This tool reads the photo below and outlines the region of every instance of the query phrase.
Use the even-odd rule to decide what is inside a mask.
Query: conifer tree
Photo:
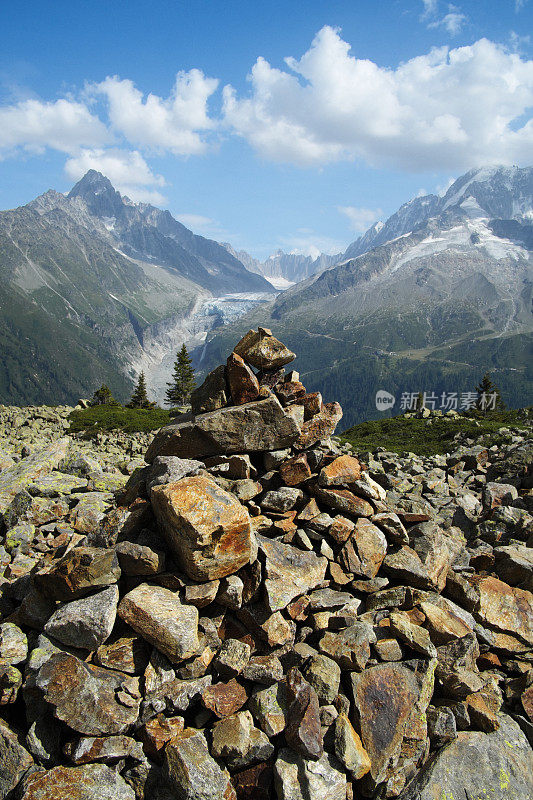
[[[172,377],[172,381],[167,384],[165,402],[170,406],[182,405],[187,403],[195,386],[194,371],[185,343],[177,353],[177,358],[174,364]]]
[[[138,381],[131,398],[126,407],[129,408],[140,408],[144,409],[149,408],[154,408],[156,403],[149,401],[147,394],[144,372],[141,372],[139,376]]]
[[[504,404],[499,390],[492,381],[489,373],[486,373],[476,388],[477,395],[476,408],[485,414],[491,410],[501,411],[505,409],[505,404]]]
[[[109,405],[118,406],[119,404],[114,398],[109,388],[106,384],[102,384],[100,388],[94,392],[93,396],[89,404],[90,406]]]

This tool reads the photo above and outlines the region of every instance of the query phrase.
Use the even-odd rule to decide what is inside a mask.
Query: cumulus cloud
[[[263,157],[280,162],[289,162],[303,166],[318,166],[341,160],[361,160],[373,165],[387,165],[414,171],[427,169],[460,170],[486,163],[530,163],[533,140],[533,121],[524,122],[523,116],[533,104],[533,61],[524,59],[500,45],[483,38],[469,46],[455,48],[441,47],[401,64],[395,70],[381,67],[370,60],[355,58],[338,30],[326,26],[316,36],[307,52],[300,59],[286,58],[286,69],[273,68],[263,57],[257,60],[249,77],[251,89],[247,96],[240,96],[232,86],[223,89],[225,122]]]
[[[340,213],[347,217],[350,223],[351,229],[356,232],[364,232],[375,222],[379,219],[383,212],[379,209],[371,210],[373,209],[349,206],[338,206],[337,209]]]
[[[330,237],[322,235],[308,228],[302,228],[297,230],[295,234],[290,236],[284,237],[280,240],[280,244],[283,250],[291,254],[309,256],[315,260],[322,253],[326,253],[332,255],[342,252],[346,249],[346,243],[342,243]]]
[[[107,176],[116,189],[136,202],[148,202],[161,205],[166,202],[166,198],[153,186],[162,187],[166,184],[164,178],[153,173],[141,154],[137,151],[126,151],[115,148],[105,149],[88,149],[68,159],[65,166],[66,173],[72,180],[77,181],[90,169],[94,169]]]
[[[202,153],[206,148],[206,142],[201,133],[214,127],[215,123],[208,115],[208,100],[218,87],[218,80],[206,77],[199,69],[193,69],[188,72],[180,71],[176,76],[174,87],[169,97],[165,99],[151,93],[145,97],[131,80],[108,76],[103,82],[88,87],[88,92],[102,95],[107,99],[109,119],[112,128],[135,146],[145,147],[160,151],[169,151],[175,154],[188,155]]]
[[[23,150],[30,153],[42,153],[47,147],[66,153],[73,153],[83,146],[99,146],[109,140],[109,134],[105,125],[89,111],[86,105],[69,99],[61,99],[51,102],[31,98],[13,104],[0,107],[0,153],[11,155]]]

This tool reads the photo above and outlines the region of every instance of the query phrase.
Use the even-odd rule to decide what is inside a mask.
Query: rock
[[[444,530],[434,523],[428,522],[413,526],[409,531],[409,536],[411,545],[418,555],[427,573],[429,581],[429,587],[439,592],[443,590],[446,583],[447,572],[463,548],[465,543],[463,535],[456,529]]]
[[[262,656],[252,656],[242,672],[244,678],[255,683],[263,684],[268,686],[283,679],[283,669],[280,659],[273,655],[266,655]]]
[[[330,630],[323,636],[319,643],[320,651],[338,663],[341,669],[350,670],[358,669],[363,671],[370,656],[370,644],[376,642],[376,636],[371,625],[364,621],[359,621],[336,634]]]
[[[281,464],[279,469],[281,477],[286,486],[296,486],[311,477],[312,473],[307,460],[305,453],[301,453],[289,459]]]
[[[287,690],[285,682],[279,682],[267,687],[268,688],[258,690],[253,693],[248,703],[248,707],[261,727],[269,737],[273,737],[282,732],[285,728],[287,721],[288,707]]]
[[[473,629],[457,615],[450,610],[441,608],[430,602],[426,601],[422,601],[419,606],[426,618],[426,624],[428,628],[433,642],[438,645],[446,643],[455,638],[461,638],[471,633]]]
[[[131,758],[138,761],[144,761],[144,754],[141,744],[129,736],[120,736],[92,737],[82,737],[76,741],[72,741],[65,745],[64,751],[70,761],[77,765],[101,761],[106,762],[112,762],[122,758]]]
[[[346,715],[342,713],[337,716],[335,727],[335,737],[334,742],[335,754],[339,760],[352,775],[354,780],[358,780],[364,776],[371,768],[371,763],[368,754],[362,744],[360,737],[354,729]]]
[[[324,704],[332,703],[338,694],[341,675],[341,670],[337,663],[326,656],[320,654],[316,654],[309,659],[305,664],[303,670],[304,676],[316,693],[321,703]]]
[[[362,741],[371,763],[370,774],[375,784],[379,784],[390,776],[390,765],[398,762],[404,736],[412,736],[414,730],[409,727],[420,713],[418,704],[421,694],[421,689],[415,671],[408,668],[405,662],[401,664],[382,664],[368,668],[359,674],[352,673],[352,683],[355,709]],[[427,698],[426,707],[430,698],[431,692]],[[425,714],[423,720],[425,728]]]
[[[65,798],[72,800],[92,800],[96,797],[104,797],[108,800],[135,800],[135,792],[116,771],[102,764],[88,764],[81,767],[72,767],[58,766],[46,772],[37,772],[30,775],[24,782],[24,788],[20,800],[61,800]]]
[[[149,491],[156,486],[172,483],[185,477],[196,475],[199,471],[204,469],[204,465],[201,461],[190,459],[183,459],[176,456],[157,456],[148,469],[145,480],[146,486]]]
[[[0,720],[0,797],[7,798],[11,796],[10,794],[17,786],[25,774],[33,765],[33,759],[24,747],[20,744],[17,736],[7,725],[3,720]]]
[[[150,720],[140,729],[139,734],[143,744],[144,750],[149,757],[159,761],[163,757],[165,745],[184,730],[184,721],[182,717],[166,717],[162,714],[158,714],[156,718]]]
[[[226,683],[221,682],[207,687],[202,691],[202,704],[220,718],[228,716],[239,711],[246,702],[248,698],[245,688],[233,678]]]
[[[217,410],[227,405],[229,391],[228,393],[225,374],[226,370],[224,365],[220,365],[216,369],[209,373],[202,384],[191,392],[191,405],[193,414],[201,414]]]
[[[319,760],[307,760],[290,749],[284,749],[279,752],[274,769],[274,778],[277,796],[278,800],[334,800],[346,800],[346,776],[341,770],[341,766],[334,757],[325,752]]]
[[[214,757],[223,759],[233,769],[238,769],[249,765],[257,761],[263,761],[269,758],[274,751],[274,747],[263,732],[254,727],[253,718],[249,711],[244,711],[223,719],[214,726],[211,752]]]
[[[515,545],[498,547],[494,549],[495,563],[495,571],[500,579],[510,585],[514,586],[519,585],[524,589],[529,591],[533,591],[533,548],[517,544]]]
[[[224,641],[217,655],[213,661],[213,664],[219,674],[223,679],[227,679],[235,677],[241,673],[245,668],[250,658],[251,649],[249,645],[236,639],[229,638]]]
[[[327,489],[316,486],[313,489],[318,499],[328,506],[338,511],[358,517],[371,517],[374,513],[374,507],[366,500],[359,497],[352,492],[346,489],[336,488],[329,488]]]
[[[259,383],[254,373],[247,365],[241,357],[234,352],[227,358],[226,372],[226,376],[233,404],[239,405],[256,400],[259,396],[260,392],[260,388]]]
[[[322,469],[319,475],[319,484],[324,487],[348,487],[353,484],[361,477],[361,465],[357,458],[346,455],[338,457]]]
[[[533,643],[533,593],[516,587],[512,587],[493,577],[489,576],[481,579],[477,584],[477,589],[479,593],[479,605],[475,616],[482,622],[499,631],[505,636],[511,634],[531,647]],[[500,643],[504,644],[505,640],[502,635]]]
[[[115,550],[117,554],[121,571],[126,575],[132,575],[144,577],[157,574],[163,570],[165,563],[165,555],[163,551],[159,550],[154,550],[147,546],[127,541],[123,541],[115,546]]]
[[[444,797],[449,798],[490,796],[492,800],[529,800],[533,795],[533,753],[526,738],[515,721],[504,715],[498,731],[488,734],[477,732],[460,732],[454,741],[440,751],[422,767],[419,773],[400,796],[399,800],[440,800]]]
[[[441,747],[455,739],[457,735],[456,722],[455,717],[451,708],[444,706],[435,707],[430,706],[427,711],[428,734],[434,747]]]
[[[296,449],[304,450],[310,448],[319,441],[327,439],[334,434],[337,425],[342,418],[342,409],[339,403],[336,402],[324,404],[320,412],[315,415],[307,421],[301,426],[301,432],[294,444]]]
[[[115,550],[89,547],[76,547],[56,563],[50,571],[37,573],[34,577],[36,588],[47,597],[57,600],[71,600],[80,598],[98,589],[116,583],[121,574]]]
[[[258,331],[250,330],[239,342],[236,346],[234,352],[240,356],[247,362],[264,371],[271,371],[279,369],[292,361],[296,358],[295,354],[273,336],[262,333],[261,329]]]
[[[264,584],[268,608],[272,612],[285,608],[292,599],[314,588],[324,579],[327,562],[326,558],[318,557],[313,553],[304,552],[290,545],[258,536],[259,548],[266,557],[265,568],[266,576]]]
[[[36,688],[42,693],[42,697],[53,709],[54,717],[68,724],[70,728],[84,735],[91,736],[122,733],[137,720],[140,697],[137,680],[120,673],[86,664],[74,656],[61,652],[51,656],[41,667],[35,679]]]
[[[145,584],[141,584],[123,597],[119,605],[118,614],[126,622],[141,636],[156,647],[175,664],[191,656],[198,647],[198,611],[194,606],[181,604],[178,594],[162,587]]]
[[[139,674],[143,672],[148,663],[149,652],[147,643],[140,637],[127,636],[118,638],[114,642],[101,645],[98,649],[95,656],[95,661],[98,665],[130,674]]]
[[[288,745],[294,750],[300,753],[304,758],[318,760],[324,752],[320,720],[320,715],[318,697],[314,689],[303,677],[299,670],[294,667],[288,673],[286,677],[288,709],[285,731],[285,738]]]
[[[113,585],[94,595],[67,603],[56,610],[45,625],[44,630],[47,635],[51,636],[63,644],[73,647],[83,648],[91,651],[97,649],[110,635],[114,626],[119,596],[118,586]]]
[[[21,663],[26,660],[28,652],[28,643],[26,634],[15,624],[9,622],[0,623],[0,664],[13,665]]]
[[[152,490],[152,501],[155,513],[165,533],[168,543],[186,574],[194,580],[205,581],[224,577],[235,572],[250,560],[251,550],[251,528],[249,515],[246,509],[234,496],[220,488],[213,480],[200,476],[193,476]]]
[[[303,498],[303,494],[301,490],[291,487],[281,486],[279,489],[267,491],[261,501],[261,508],[270,511],[281,513],[291,510],[295,506],[297,502]]]
[[[69,445],[69,439],[65,437],[39,450],[0,472],[0,515],[4,512],[16,494],[27,487],[36,480],[57,468],[67,454]]]
[[[150,464],[157,456],[174,455],[183,458],[203,458],[209,456],[275,450],[290,446],[300,436],[300,428],[291,416],[286,415],[278,400],[272,396],[239,406],[228,407],[195,417],[193,421],[166,426],[157,433],[148,449],[145,458]]]
[[[483,505],[486,510],[491,510],[502,505],[511,505],[513,501],[518,498],[518,492],[515,486],[508,484],[503,484],[492,482],[487,482],[483,488],[482,495],[482,499]]]
[[[264,762],[233,774],[232,781],[236,791],[237,796],[237,800],[270,800],[272,794],[273,772],[273,765],[269,762]]]
[[[367,519],[362,518],[357,521],[352,535],[338,555],[338,561],[345,571],[363,577],[371,579],[376,577],[387,552],[387,541],[385,536],[378,527],[374,525]]]
[[[408,616],[405,612],[392,612],[389,617],[391,629],[397,634],[402,641],[414,650],[423,654],[430,658],[436,657],[437,653],[436,647],[432,642],[428,631],[424,628],[411,622]]]
[[[210,755],[204,734],[199,730],[187,728],[168,743],[165,749],[164,773],[171,789],[180,800],[221,800],[228,797],[227,792],[229,780],[229,775],[226,770],[222,770]]]
[[[185,602],[195,606],[198,608],[202,608],[208,605],[216,599],[221,581],[215,580],[204,583],[191,585],[185,587]]]

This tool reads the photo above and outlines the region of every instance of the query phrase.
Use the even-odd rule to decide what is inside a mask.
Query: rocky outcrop
[[[283,374],[288,351],[264,329],[247,335],[207,387],[200,402],[209,409],[160,431],[125,487],[125,474],[102,469],[67,440],[59,449],[2,457],[0,477],[8,498],[2,517],[0,600],[0,797],[141,800],[351,800],[357,798],[416,800],[485,796],[523,800],[532,796],[533,688],[533,515],[530,437],[514,431],[506,447],[467,443],[449,455],[425,459],[383,451],[358,453],[330,438],[341,408],[305,391],[297,373]]]

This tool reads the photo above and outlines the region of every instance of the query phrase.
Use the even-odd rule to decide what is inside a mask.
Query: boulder
[[[67,603],[56,610],[44,626],[45,633],[65,645],[90,650],[94,650],[104,643],[111,633],[114,625],[119,597],[119,591],[117,586],[113,585],[94,595]]]
[[[212,480],[203,476],[193,476],[152,490],[152,502],[156,516],[166,536],[168,542],[181,567],[192,580],[207,581],[224,577],[237,571],[251,559],[251,526],[248,511],[233,495],[222,489]]]
[[[327,563],[327,558],[319,557],[313,552],[305,552],[288,544],[258,536],[259,547],[265,558],[265,569],[266,573],[265,584],[266,602],[271,613],[285,608],[292,599],[314,588],[324,579]]]
[[[191,405],[193,414],[201,414],[217,410],[224,407],[227,403],[229,393],[227,388],[225,365],[221,365],[206,376],[204,382],[191,393]]]
[[[260,452],[281,449],[292,445],[300,435],[300,428],[294,419],[285,413],[279,401],[272,395],[266,398],[236,406],[232,406],[197,416],[193,420],[164,427],[155,436],[147,451],[145,458],[150,463],[158,456],[171,455],[187,458],[203,458],[216,455],[227,455],[233,453]]]
[[[398,800],[441,800],[445,798],[467,798],[489,797],[493,800],[528,800],[533,796],[533,750],[517,723],[507,716],[501,716],[499,730],[489,734],[476,731],[460,732],[455,740],[437,752],[422,768],[416,777],[401,794]]]
[[[279,753],[274,769],[274,780],[278,800],[336,800],[346,800],[347,781],[341,765],[332,755],[325,752],[319,760],[309,760],[289,749],[282,749]]]
[[[186,728],[169,742],[165,749],[164,773],[174,796],[180,800],[223,800],[227,795],[229,779],[229,774],[219,766],[215,760],[211,757],[205,737],[202,731],[190,728]]]
[[[270,371],[277,370],[294,360],[297,356],[292,352],[269,332],[265,329],[259,329],[258,331],[250,330],[239,342],[233,351],[247,362],[253,366],[264,371]]]
[[[135,792],[116,771],[102,764],[88,764],[80,767],[57,766],[45,772],[37,772],[30,775],[23,783],[23,790],[20,800],[62,800],[66,797],[70,800],[92,800],[96,797],[100,797],[106,800],[135,800]]]
[[[257,378],[253,372],[239,355],[233,353],[227,358],[226,375],[233,405],[239,405],[256,400],[260,394],[260,387]]]

